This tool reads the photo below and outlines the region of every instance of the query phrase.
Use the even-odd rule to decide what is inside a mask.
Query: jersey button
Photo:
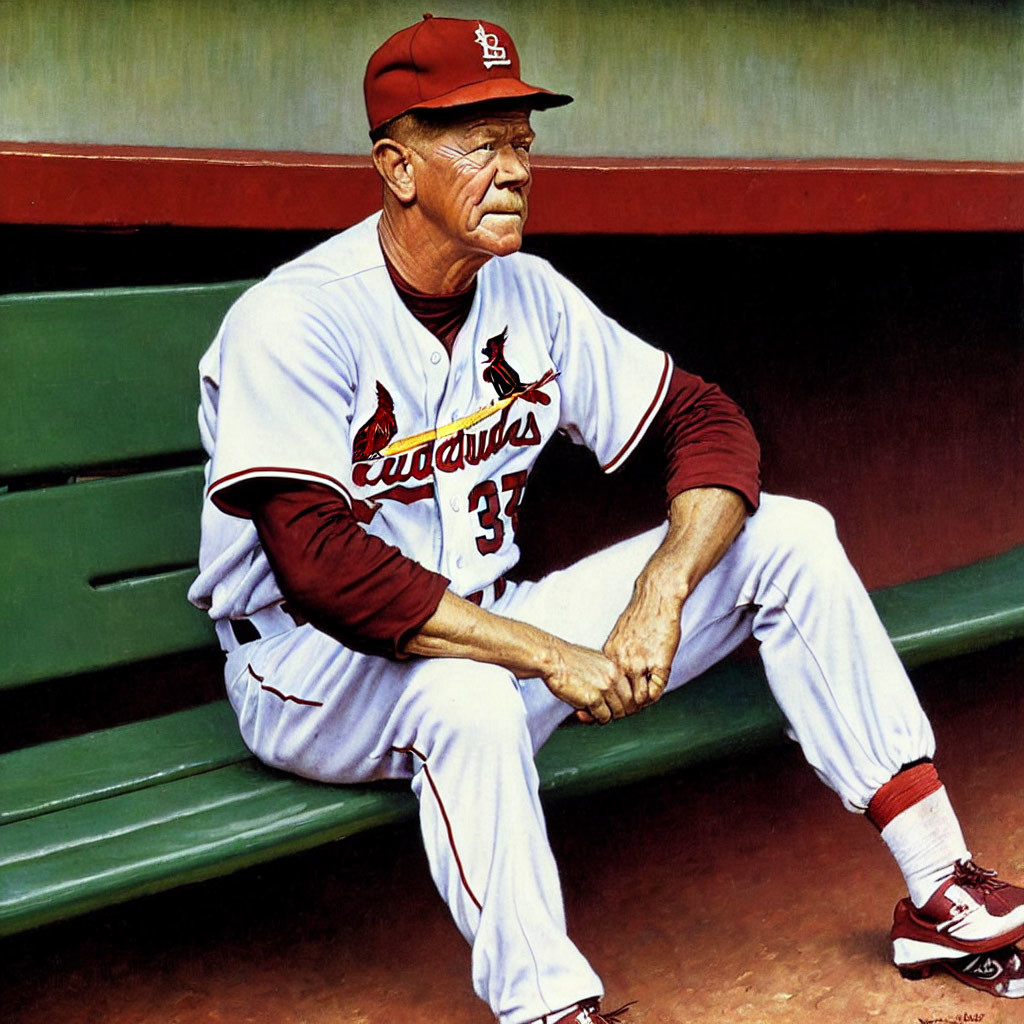
[[[465,564],[465,560],[462,556],[458,556],[455,563],[457,568],[462,569]]]
[[[460,502],[457,497],[453,497],[450,501],[450,505],[453,511],[458,512],[460,509]]]
[[[441,355],[437,352],[433,352],[430,358],[431,363],[437,365],[441,360]]]

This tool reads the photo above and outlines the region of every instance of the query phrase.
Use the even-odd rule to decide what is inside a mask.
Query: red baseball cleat
[[[918,909],[906,897],[896,905],[891,935],[897,967],[920,967],[937,961],[963,959],[965,955],[986,953],[1008,946],[1024,938],[1024,889],[997,880],[996,872],[981,868],[972,861],[956,863],[953,876],[939,888],[922,908]]]
[[[1016,946],[1008,946],[990,952],[957,960],[942,960],[916,967],[899,968],[903,976],[913,980],[930,977],[935,970],[944,970],[962,983],[995,996],[1010,998],[1024,998],[1024,956]]]
[[[621,1016],[634,1002],[630,1002],[615,1010],[603,1013],[599,1012],[597,1003],[580,1004],[567,1012],[562,1016],[551,1024],[624,1024]]]

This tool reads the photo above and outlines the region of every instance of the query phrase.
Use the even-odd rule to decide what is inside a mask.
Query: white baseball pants
[[[309,625],[240,647],[228,654],[228,691],[246,743],[265,763],[332,783],[408,777],[419,800],[422,833],[434,881],[472,949],[474,987],[504,1024],[522,1024],[603,992],[600,981],[566,934],[559,878],[546,834],[533,755],[571,710],[536,679],[521,681],[496,666],[452,659],[415,659],[398,663],[348,651]],[[933,733],[873,606],[837,539],[832,518],[819,505],[766,494],[719,565],[701,581],[683,607],[681,643],[667,688],[679,687],[731,652],[750,634],[758,639],[771,689],[809,763],[850,809],[863,812],[875,791],[905,764],[934,754]],[[511,586],[489,609],[538,626],[573,642],[600,649],[631,594],[633,582],[664,535],[664,526],[611,547],[538,582]]]

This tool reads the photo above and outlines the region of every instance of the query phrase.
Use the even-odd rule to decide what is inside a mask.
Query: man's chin
[[[516,216],[516,225],[507,230],[501,231],[486,230],[479,233],[477,240],[480,248],[494,256],[505,256],[518,251],[522,245],[522,221]],[[507,217],[502,219],[508,221],[513,218]]]
[[[493,255],[500,257],[510,255],[520,250],[522,245],[522,237],[517,235],[514,239],[510,239],[504,242],[500,246],[496,246],[491,250]]]

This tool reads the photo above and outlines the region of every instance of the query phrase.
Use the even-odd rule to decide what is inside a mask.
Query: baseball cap
[[[364,94],[371,131],[401,114],[416,109],[435,109],[462,106],[493,100],[524,99],[531,108],[540,109],[568,104],[573,98],[527,84],[521,80],[519,58],[512,39],[504,29],[492,23],[479,20],[437,18],[425,13],[423,20],[394,34],[379,47],[369,60],[364,79]]]

